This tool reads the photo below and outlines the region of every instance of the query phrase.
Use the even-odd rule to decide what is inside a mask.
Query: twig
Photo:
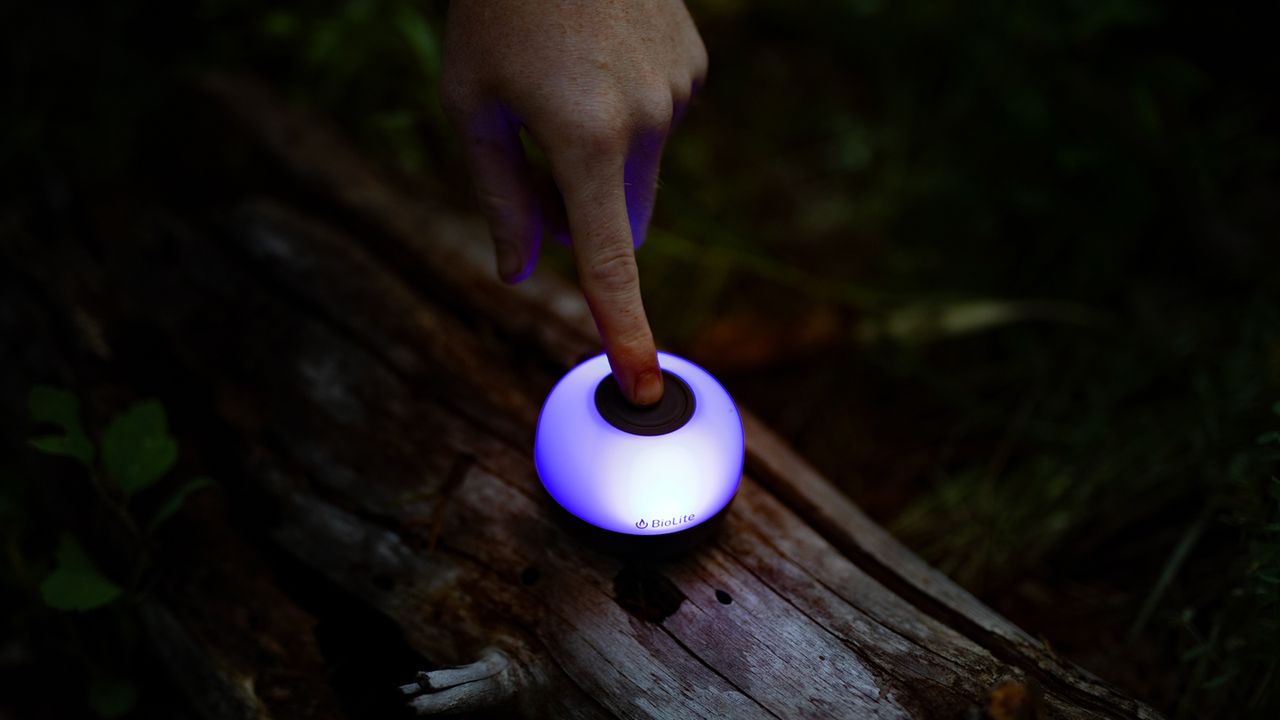
[[[509,660],[505,653],[495,648],[487,648],[477,662],[462,666],[418,673],[416,682],[401,686],[401,692],[407,695],[416,695],[409,704],[420,715],[434,715],[482,709],[499,705],[514,695],[515,686]]]

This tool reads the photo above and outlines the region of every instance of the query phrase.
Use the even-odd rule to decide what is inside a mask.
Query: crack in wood
[[[681,648],[682,650],[740,694],[747,698],[771,717],[781,720],[781,718],[752,695],[718,669],[702,658],[699,654],[695,652],[673,632],[669,629],[659,625],[659,629]]]
[[[939,653],[935,648],[928,647],[912,637],[902,633],[878,615],[845,594],[811,571],[789,553],[780,547],[764,534],[754,533],[756,539],[771,549],[790,566],[806,576],[831,594],[857,611],[860,615],[889,633],[950,665],[957,665],[957,659]],[[735,562],[739,563],[746,571],[759,578],[753,570],[734,557]],[[787,597],[788,602],[794,603]],[[767,582],[761,579],[767,586]]]
[[[745,572],[771,595],[778,597],[807,620],[822,633],[849,650],[852,656],[845,658],[856,663],[858,667],[864,669],[868,666],[860,649],[850,647],[838,636],[823,624],[799,608],[788,598],[783,596],[774,587],[741,563],[730,553],[720,553],[714,558],[723,563],[731,563]],[[871,694],[865,687],[845,685],[867,701],[872,706],[881,704],[883,691],[868,670],[864,679],[869,681],[876,694]],[[702,561],[697,563],[697,569],[707,582],[712,582],[714,578],[732,577],[734,573],[720,573]],[[775,652],[773,643],[764,643],[759,646],[776,660],[776,664],[783,667],[794,663],[796,659],[782,656]],[[712,558],[704,556],[698,560],[709,560]],[[769,603],[761,603],[767,607]]]
[[[807,611],[749,567],[732,555],[727,555],[731,560],[801,615],[847,647],[868,666],[876,667],[883,673],[899,681],[903,687],[911,687],[922,681],[928,683],[949,694],[957,694],[955,688],[923,675],[906,676],[893,667],[893,663],[887,663],[864,650],[858,643],[831,628]],[[950,661],[944,657],[924,647],[886,627],[887,631],[939,658]],[[861,613],[861,609],[850,603],[851,609]],[[879,698],[868,698],[875,702]]]

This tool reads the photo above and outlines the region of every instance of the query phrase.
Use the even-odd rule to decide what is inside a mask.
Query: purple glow
[[[722,386],[702,368],[677,356],[659,352],[659,366],[685,380],[693,394],[696,408],[688,423],[674,432],[658,436],[637,436],[615,428],[599,415],[594,399],[595,388],[611,371],[604,354],[576,366],[555,386],[542,408],[535,439],[535,464],[540,479],[553,498],[572,514],[602,529],[633,535],[661,535],[686,529],[712,517],[729,503],[738,488],[743,467],[744,445],[742,424],[734,403]]]

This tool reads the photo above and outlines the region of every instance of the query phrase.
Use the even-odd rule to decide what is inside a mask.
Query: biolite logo
[[[692,522],[695,518],[695,514],[690,513],[686,515],[667,519],[656,518],[647,523],[643,518],[634,524],[639,529],[644,529],[651,527],[655,529],[660,528],[674,527]]]

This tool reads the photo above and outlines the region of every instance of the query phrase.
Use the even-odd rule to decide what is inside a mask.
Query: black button
[[[670,433],[684,426],[693,415],[695,404],[692,392],[683,380],[669,371],[663,370],[664,392],[661,401],[650,406],[638,406],[626,400],[613,374],[607,375],[598,385],[595,394],[596,407],[603,418],[616,428],[635,435],[654,436]]]

